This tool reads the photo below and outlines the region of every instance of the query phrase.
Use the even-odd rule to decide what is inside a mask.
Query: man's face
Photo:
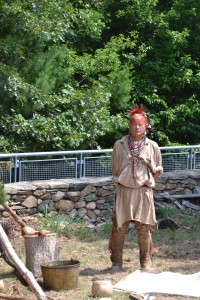
[[[132,118],[130,120],[129,126],[131,137],[132,135],[132,139],[136,140],[140,140],[143,136],[145,132],[146,128],[146,121],[144,116],[140,114],[134,114]]]

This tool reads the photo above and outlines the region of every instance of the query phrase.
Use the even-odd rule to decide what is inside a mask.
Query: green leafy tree
[[[137,102],[142,102],[149,113],[155,128],[154,132],[151,136],[162,146],[174,144],[199,144],[200,134],[199,126],[200,110],[199,106],[200,86],[199,82],[200,10],[199,1],[173,0],[168,1],[148,0],[91,1],[77,0],[31,1],[13,0],[15,1],[0,1],[0,146],[3,152],[78,149],[87,149],[99,147],[108,148],[112,147],[115,140],[127,133],[127,109]]]
[[[117,37],[124,33],[126,41],[130,36],[130,32],[134,31],[137,36],[136,44],[134,48],[127,46],[126,51],[122,48],[122,59],[126,58],[128,62],[132,67],[133,84],[132,95],[133,102],[143,102],[145,107],[149,112],[154,124],[155,130],[152,136],[160,145],[181,144],[198,144],[200,137],[199,124],[195,120],[199,119],[199,54],[197,49],[199,49],[199,39],[200,9],[198,1],[175,0],[169,1],[142,1],[120,0],[114,6],[114,1],[104,2],[103,9],[105,9],[104,13],[107,17],[107,24],[111,29],[111,34],[114,33]],[[108,40],[109,38],[107,30],[105,35]]]

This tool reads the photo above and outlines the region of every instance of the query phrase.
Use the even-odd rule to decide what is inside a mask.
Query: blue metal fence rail
[[[21,181],[48,180],[51,179],[89,177],[99,177],[110,176],[112,175],[110,157],[111,159],[112,149],[105,149],[101,150],[90,150],[66,151],[44,152],[22,153],[0,154],[0,180],[5,183]],[[162,155],[163,165],[164,172],[180,170],[196,169],[200,169],[200,145],[194,146],[184,146],[164,147],[160,147]]]

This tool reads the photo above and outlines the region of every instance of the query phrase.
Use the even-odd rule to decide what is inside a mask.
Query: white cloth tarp
[[[164,272],[157,274],[141,272],[140,270],[136,270],[136,271],[127,276],[114,285],[114,290],[118,290],[138,293],[139,294],[166,294],[187,296],[196,297],[200,297],[200,272],[193,274],[189,275],[185,275],[178,273],[168,272]]]

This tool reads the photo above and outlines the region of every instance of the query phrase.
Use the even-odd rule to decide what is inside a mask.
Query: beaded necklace
[[[128,142],[131,153],[132,159],[133,176],[134,177],[136,177],[136,165],[138,156],[143,147],[144,147],[146,139],[146,135],[143,136],[141,140],[142,141],[133,141],[133,140],[130,134],[129,133]]]

